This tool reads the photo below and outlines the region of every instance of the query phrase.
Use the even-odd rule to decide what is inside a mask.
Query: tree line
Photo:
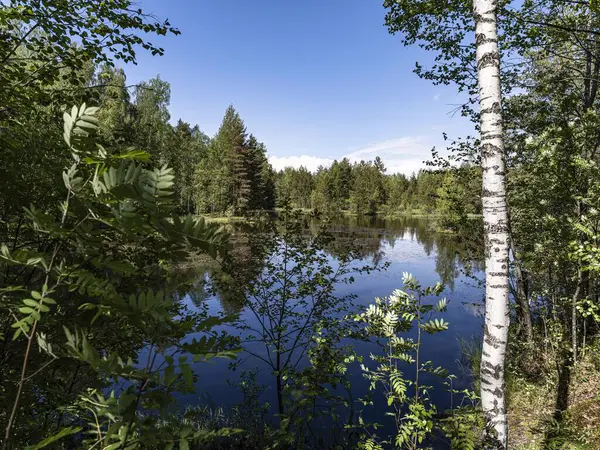
[[[480,171],[473,164],[465,162],[457,167],[422,170],[408,177],[402,174],[388,174],[384,162],[377,156],[374,161],[351,162],[346,158],[334,162],[328,167],[320,166],[314,174],[303,167],[275,171],[268,162],[266,146],[253,135],[248,133],[242,118],[232,105],[227,108],[217,133],[211,138],[197,127],[179,119],[175,125],[170,124],[170,84],[158,77],[128,89],[124,70],[102,66],[87,83],[101,86],[96,93],[100,109],[100,136],[112,147],[133,147],[147,152],[154,162],[172,167],[176,175],[175,193],[181,212],[225,216],[241,216],[262,210],[272,210],[289,202],[295,207],[321,214],[333,214],[347,212],[361,215],[414,213],[437,214],[444,217],[444,224],[449,227],[466,220],[469,214],[480,214],[481,210],[477,186],[480,182]]]
[[[274,205],[274,173],[267,160],[265,146],[253,135],[247,133],[244,123],[232,105],[227,108],[220,127],[214,137],[210,138],[196,125],[192,125],[179,118],[175,125],[170,124],[170,84],[157,77],[134,87],[131,94],[123,70],[102,66],[94,83],[103,86],[98,91],[98,102],[101,106],[99,135],[111,146],[132,147],[148,152],[152,161],[172,167],[176,174],[175,195],[181,212],[208,213],[242,215],[251,210],[272,209]]]
[[[409,176],[400,173],[388,174],[384,162],[377,156],[374,161],[363,161],[352,163],[346,158],[339,161],[335,160],[329,167],[320,166],[314,174],[303,167],[297,168],[288,167],[276,173],[275,183],[278,205],[288,200],[294,207],[311,210],[316,213],[329,214],[348,212],[360,215],[417,213],[436,214],[447,217],[447,223],[458,222],[466,219],[468,215],[477,215],[481,213],[480,198],[477,187],[481,182],[481,171],[474,165],[467,163],[451,168],[423,169]]]

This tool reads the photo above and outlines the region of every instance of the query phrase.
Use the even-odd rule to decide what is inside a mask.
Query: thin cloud
[[[428,137],[422,136],[408,136],[400,138],[374,143],[358,150],[346,154],[337,159],[347,158],[352,162],[356,162],[374,160],[377,155],[382,159],[387,169],[387,173],[401,173],[409,175],[426,167],[425,162],[430,159],[433,145]],[[298,168],[302,166],[313,172],[320,166],[329,166],[334,159],[306,155],[285,157],[270,156],[269,161],[277,171],[287,167],[293,167]]]
[[[353,162],[357,162],[361,160],[373,160],[377,155],[381,158],[386,166],[388,173],[401,173],[408,175],[425,167],[425,161],[430,159],[432,146],[424,136],[408,136],[400,138],[376,143],[346,155]]]
[[[273,156],[269,156],[269,161],[275,170],[281,170],[287,167],[291,167],[298,168],[302,166],[308,170],[313,172],[316,171],[319,166],[327,166],[332,165],[333,159],[317,157],[306,155],[302,155],[298,156],[283,157]]]

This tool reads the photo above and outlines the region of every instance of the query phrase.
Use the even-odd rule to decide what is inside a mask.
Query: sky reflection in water
[[[365,255],[363,262],[370,263],[375,260],[391,263],[386,271],[357,275],[353,284],[339,286],[337,293],[341,295],[352,292],[357,295],[356,305],[365,306],[373,302],[375,297],[387,296],[402,285],[402,272],[410,272],[419,280],[422,286],[432,285],[439,281],[446,285],[445,295],[449,302],[448,309],[443,318],[450,323],[448,331],[431,336],[424,334],[421,360],[431,360],[435,366],[441,365],[457,376],[453,386],[458,389],[468,387],[470,381],[461,364],[461,340],[479,341],[483,324],[481,305],[483,297],[483,286],[477,281],[482,279],[482,266],[478,258],[468,253],[466,241],[447,234],[431,232],[427,219],[406,218],[390,220],[375,218],[348,218],[337,221],[332,227],[333,232],[347,236],[351,232],[356,233],[364,245]],[[269,402],[272,406],[276,404],[276,394],[272,385],[273,377],[261,361],[255,358],[248,358],[237,371],[230,371],[228,361],[220,360],[199,364],[194,368],[199,377],[197,386],[199,394],[184,396],[179,399],[181,404],[213,404],[227,407],[241,401],[241,393],[229,384],[228,379],[235,383],[239,378],[239,370],[260,369],[256,380],[267,387],[262,400]],[[355,363],[349,367],[353,395],[355,399],[367,392],[368,384],[362,376],[359,366]],[[452,406],[450,395],[438,386],[432,397],[439,411]],[[365,362],[369,363],[368,354],[379,350],[375,344],[361,342],[354,344],[357,352],[365,356]],[[209,297],[206,301],[210,313],[217,313],[223,311],[223,305],[217,297]],[[363,415],[366,420],[381,420],[382,411],[366,408]],[[239,315],[243,319],[251,321],[253,317],[247,312],[242,310]],[[258,344],[251,351],[265,351]],[[469,276],[465,275],[465,265],[471,268]],[[183,300],[193,305],[192,299],[188,296]],[[381,397],[379,404],[383,407],[386,401]],[[410,370],[405,370],[406,376],[413,376]]]

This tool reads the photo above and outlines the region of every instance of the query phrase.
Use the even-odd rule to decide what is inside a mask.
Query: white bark
[[[505,162],[501,104],[501,95],[499,74],[500,60],[498,51],[496,18],[497,0],[474,0],[474,15],[476,26],[475,34],[480,108],[481,148],[483,176],[482,195],[485,241],[486,293],[485,326],[482,352],[481,371],[481,399],[483,411],[489,426],[496,433],[490,433],[496,442],[486,447],[506,449],[508,432],[506,409],[504,367],[509,323],[508,296],[508,264],[509,246],[508,217],[505,178]]]

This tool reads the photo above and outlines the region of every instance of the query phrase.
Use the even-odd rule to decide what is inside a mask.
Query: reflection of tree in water
[[[380,265],[386,258],[385,248],[395,248],[400,240],[413,240],[419,243],[427,255],[435,254],[436,262],[436,271],[442,283],[453,290],[455,279],[462,273],[471,274],[482,270],[481,237],[481,223],[477,220],[471,221],[470,228],[455,234],[434,232],[432,221],[423,218],[407,217],[393,218],[342,216],[328,222],[328,231],[336,237],[335,243],[327,248],[327,253],[334,258],[338,258],[351,245],[357,246],[357,253],[361,259],[373,265]],[[268,227],[277,226],[276,221],[259,222],[251,226],[244,224],[231,224],[233,246],[230,257],[225,269],[213,265],[209,267],[198,265],[198,280],[192,292],[188,291],[193,301],[200,303],[211,294],[217,296],[225,312],[231,314],[238,314],[243,309],[241,290],[262,273],[267,259],[275,250],[269,243],[271,231]],[[316,235],[324,221],[306,217],[306,234]]]
[[[215,268],[210,272],[211,292],[218,297],[224,311],[228,314],[239,314],[244,306],[244,289],[263,272],[267,258],[274,252],[273,243],[269,238],[272,222],[262,222],[252,224],[237,224],[232,227],[232,249],[226,262],[223,267]]]
[[[199,306],[204,303],[209,296],[208,285],[208,274],[214,267],[216,263],[203,257],[198,257],[179,265],[172,270],[169,275],[169,284],[175,300],[181,300],[188,296],[194,305]]]
[[[241,289],[262,272],[264,267],[264,263],[270,252],[261,241],[264,237],[264,228],[259,224],[252,226],[242,224],[228,225],[230,234],[231,248],[226,259],[219,264],[206,258],[199,258],[178,267],[173,271],[171,277],[173,286],[178,286],[175,290],[175,298],[182,299],[186,296],[198,307],[204,306],[206,300],[213,296],[217,297],[224,312],[229,315],[238,315],[243,308],[243,297]],[[192,283],[183,283],[184,280],[194,279]]]
[[[363,258],[371,258],[373,264],[381,262],[385,256],[385,247],[394,248],[399,240],[414,240],[421,245],[428,256],[434,253],[436,258],[436,271],[442,282],[450,288],[454,289],[454,280],[463,272],[468,275],[482,270],[481,237],[481,224],[479,220],[473,220],[468,223],[466,228],[455,234],[436,232],[433,228],[433,223],[428,219],[412,217],[403,217],[388,219],[377,217],[340,217],[331,223],[332,230],[336,235],[346,239],[353,238],[358,242],[361,248]],[[311,225],[311,230],[316,230],[318,226],[318,221]]]
[[[462,273],[470,275],[483,270],[483,261],[481,252],[477,244],[478,235],[471,233],[456,234],[438,233],[435,244],[436,258],[436,272],[440,277],[443,283],[451,289],[454,289],[454,280]]]

